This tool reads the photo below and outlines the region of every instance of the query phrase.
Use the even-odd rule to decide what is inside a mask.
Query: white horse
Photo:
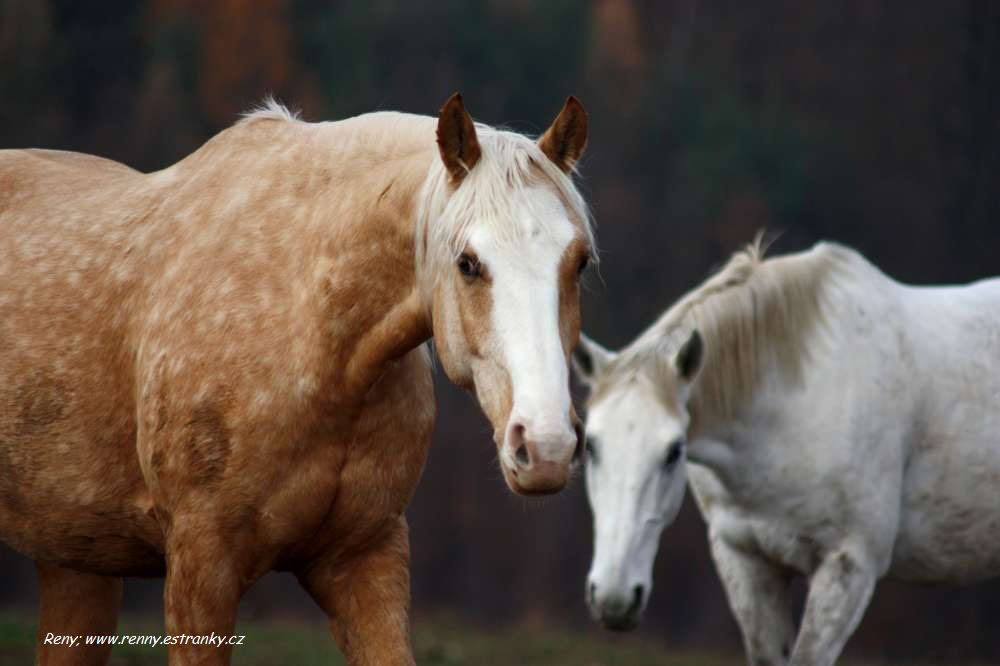
[[[861,618],[877,579],[885,576],[914,581],[974,581],[1000,573],[1000,278],[957,287],[913,287],[893,281],[854,250],[824,242],[807,252],[764,260],[758,243],[736,255],[720,272],[682,299],[632,344],[615,354],[584,338],[574,357],[578,373],[589,386],[587,489],[594,516],[595,550],[587,585],[588,602],[596,618],[611,628],[629,628],[638,622],[651,590],[651,572],[661,530],[676,517],[687,477],[708,527],[711,552],[742,633],[750,665],[819,666],[834,663]],[[797,638],[789,598],[789,579],[798,573],[809,578],[808,597]]]

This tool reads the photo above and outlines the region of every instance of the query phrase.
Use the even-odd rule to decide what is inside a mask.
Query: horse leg
[[[782,666],[788,663],[794,637],[794,632],[789,585],[790,577],[787,572],[761,557],[733,547],[720,537],[712,537],[711,542],[711,552],[728,597],[729,604],[740,626],[749,666]]]
[[[342,561],[329,556],[321,557],[298,573],[300,582],[330,618],[331,631],[351,666],[412,666],[414,662],[410,644],[409,613],[410,584],[409,577],[409,548],[408,531],[404,516],[400,517],[384,536],[366,550]]]
[[[229,664],[231,652],[228,640],[234,631],[239,600],[247,584],[247,574],[238,567],[239,549],[226,546],[218,536],[219,531],[212,523],[199,520],[181,520],[175,517],[167,540],[166,553],[167,572],[164,591],[165,622],[166,634],[174,640],[168,647],[168,661],[171,666],[224,666]],[[217,638],[215,644],[202,642],[201,637],[213,635]]]
[[[86,645],[85,637],[91,635],[112,635],[116,633],[117,617],[122,595],[122,579],[79,572],[45,563],[36,562],[40,592],[40,613],[35,662],[40,666],[72,665],[88,665],[99,666],[106,663],[111,651],[111,645]],[[54,644],[51,639],[64,636],[72,637],[77,641],[74,645]]]
[[[811,576],[807,600],[802,624],[791,662],[792,666],[830,666],[835,663],[847,640],[856,628],[871,597],[877,576],[875,566],[862,554],[850,548],[843,548],[829,553]]]

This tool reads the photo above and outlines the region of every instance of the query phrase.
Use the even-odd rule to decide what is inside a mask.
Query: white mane
[[[330,128],[350,129],[359,142],[387,156],[425,150],[433,156],[419,192],[415,230],[416,266],[418,275],[430,277],[440,261],[452,261],[463,251],[473,228],[488,227],[499,242],[520,240],[525,232],[516,214],[526,209],[530,211],[536,203],[530,195],[532,186],[551,184],[566,207],[568,215],[582,225],[596,260],[596,249],[590,213],[570,174],[566,174],[545,155],[534,140],[521,134],[476,123],[476,132],[481,151],[480,159],[455,189],[434,144],[435,118],[402,113],[382,111],[324,124]],[[300,121],[299,114],[290,111],[269,95],[257,106],[243,114],[243,123],[260,120]],[[550,231],[548,215],[539,213],[533,220],[541,226],[543,233]],[[423,279],[427,286],[431,280]]]
[[[676,380],[668,359],[693,328],[699,329],[707,348],[706,360],[691,398],[690,408],[693,420],[732,417],[734,412],[754,391],[765,368],[773,368],[791,381],[798,379],[802,364],[809,356],[813,330],[824,324],[827,314],[823,291],[841,271],[856,271],[868,265],[855,251],[832,243],[819,243],[810,251],[765,260],[760,237],[738,253],[717,273],[682,298],[618,357],[599,379],[591,394],[592,401],[607,393],[618,382],[637,372],[650,372],[655,385],[671,390]]]
[[[291,121],[300,120],[300,112],[290,110],[284,105],[279,102],[271,95],[267,95],[261,102],[240,115],[247,121],[258,119],[265,119]]]

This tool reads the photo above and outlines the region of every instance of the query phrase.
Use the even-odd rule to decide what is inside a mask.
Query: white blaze
[[[563,460],[572,454],[562,450],[575,436],[569,418],[570,400],[567,363],[559,328],[559,267],[565,251],[577,233],[558,198],[548,189],[534,188],[528,193],[532,200],[532,207],[517,211],[523,239],[514,242],[484,237],[487,233],[473,231],[469,243],[491,275],[492,321],[495,343],[506,364],[512,386],[511,422],[522,422],[543,458]],[[502,454],[506,457],[513,453],[505,449]]]

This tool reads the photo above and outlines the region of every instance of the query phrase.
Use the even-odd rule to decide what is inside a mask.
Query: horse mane
[[[296,121],[301,119],[299,111],[292,111],[286,106],[279,102],[271,95],[266,95],[263,100],[243,113],[241,115],[244,122],[263,119],[290,121]]]
[[[668,361],[693,329],[697,328],[705,341],[706,351],[705,361],[691,394],[690,409],[692,421],[702,422],[733,417],[751,396],[768,372],[775,372],[787,382],[800,381],[804,364],[815,347],[815,330],[824,323],[825,306],[824,291],[834,273],[845,269],[861,256],[845,247],[830,243],[820,243],[807,252],[765,259],[765,248],[759,235],[750,245],[735,254],[721,270],[683,297],[613,362],[595,388],[595,396],[605,383],[613,384],[630,374],[645,372],[661,390],[669,390],[677,384],[676,371]]]
[[[535,140],[515,132],[476,123],[476,133],[482,151],[481,158],[457,188],[453,186],[441,160],[433,159],[421,194],[416,229],[418,274],[433,275],[435,267],[444,261],[453,261],[464,249],[473,230],[486,226],[500,243],[521,240],[527,231],[517,218],[519,210],[532,211],[535,203],[530,195],[531,188],[547,182],[554,186],[571,219],[575,217],[584,230],[596,258],[591,214],[570,173],[565,173],[542,152]],[[531,215],[544,233],[551,233],[549,215]],[[432,280],[424,280],[428,287]]]
[[[432,117],[385,111],[380,111],[333,123],[338,126],[351,121],[360,140],[373,149],[386,154],[426,150],[433,153],[417,199],[415,239],[417,273],[427,287],[432,284],[434,269],[441,261],[452,261],[463,251],[473,230],[486,226],[500,243],[521,240],[527,231],[517,218],[517,212],[534,208],[530,188],[547,183],[554,187],[569,216],[580,224],[597,259],[592,218],[586,202],[574,184],[572,174],[565,173],[542,152],[535,139],[512,131],[479,123],[475,125],[482,156],[456,189],[438,155],[434,135],[437,119]],[[299,117],[269,95],[258,105],[244,113],[240,125],[261,120],[301,121]],[[548,215],[532,215],[544,234],[550,231]]]

